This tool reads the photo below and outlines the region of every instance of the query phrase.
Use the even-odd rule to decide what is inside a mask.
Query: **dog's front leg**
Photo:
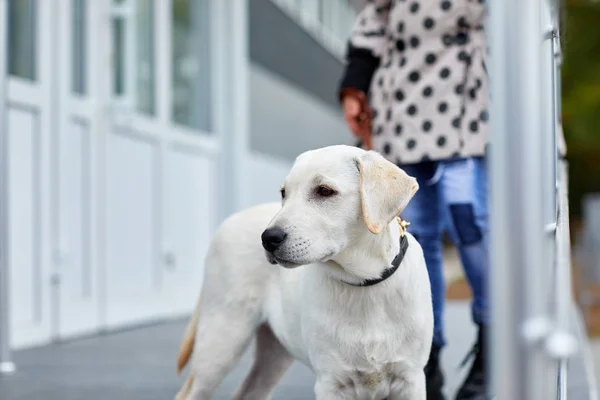
[[[388,400],[426,400],[426,385],[424,372],[421,368],[421,370],[408,371],[397,381],[393,384]]]

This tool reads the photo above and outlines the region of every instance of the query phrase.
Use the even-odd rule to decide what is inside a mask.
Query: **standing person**
[[[360,138],[363,147],[376,150],[417,179],[421,187],[403,213],[403,218],[411,222],[411,231],[422,246],[430,277],[434,310],[434,337],[429,361],[425,370],[429,400],[442,400],[443,375],[439,363],[440,352],[445,344],[443,317],[445,294],[442,260],[442,233],[447,231],[456,245],[473,295],[472,318],[479,330],[471,354],[473,358],[469,373],[456,394],[456,400],[486,399],[486,333],[488,325],[487,271],[488,265],[487,188],[485,154],[488,132],[488,87],[486,67],[486,40],[483,27],[485,8],[482,0],[369,0],[358,15],[349,41],[346,66],[339,91],[346,121],[353,133]]]

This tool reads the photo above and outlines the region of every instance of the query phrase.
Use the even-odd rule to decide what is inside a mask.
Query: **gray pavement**
[[[18,369],[14,375],[0,377],[0,400],[171,400],[182,384],[185,374],[178,378],[175,371],[176,354],[186,321],[179,320],[122,332],[98,336],[16,352],[15,359]],[[446,320],[448,345],[442,354],[442,362],[447,378],[446,391],[448,395],[453,394],[467,370],[459,370],[459,364],[469,349],[475,336],[475,331],[470,319],[468,302],[451,302],[447,305]],[[310,370],[296,362],[287,373],[275,392],[273,400],[300,400],[313,399],[314,376]],[[243,379],[251,364],[251,351],[248,351],[238,366],[227,376],[214,399],[219,400],[231,399],[231,394]],[[569,399],[590,399],[583,396],[575,395],[577,391],[571,390]],[[575,376],[582,377],[581,367],[574,363],[573,368],[578,370]],[[572,379],[571,383],[576,383],[578,379]]]
[[[179,320],[156,325],[112,334],[91,337],[61,344],[57,344],[15,352],[15,359],[18,369],[14,375],[0,377],[0,400],[6,400],[122,400],[163,400],[172,399],[182,383],[184,375],[177,377],[175,370],[176,354],[185,323]],[[462,303],[452,303],[448,308],[449,335],[451,344],[444,353],[443,358],[449,380],[448,389],[455,389],[458,364],[468,349],[474,333],[470,325],[467,305]],[[314,398],[313,391],[314,377],[311,371],[299,363],[295,363],[285,376],[275,392],[274,400],[304,400]],[[248,371],[251,363],[250,350],[238,365],[226,378],[215,397],[218,400],[230,399],[232,393]]]

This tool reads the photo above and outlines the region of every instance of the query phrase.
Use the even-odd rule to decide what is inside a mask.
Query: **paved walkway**
[[[176,376],[175,369],[176,354],[186,321],[174,321],[157,325],[108,335],[96,336],[67,343],[51,345],[17,352],[14,357],[19,371],[13,375],[0,377],[0,400],[168,400],[173,398],[184,378]],[[458,365],[471,346],[476,331],[470,321],[468,304],[464,302],[449,302],[446,313],[449,345],[443,352],[442,361],[447,378],[446,392],[450,399],[463,378],[466,370],[459,370]],[[276,391],[273,400],[305,400],[314,398],[313,391],[314,377],[311,371],[299,363],[295,363],[285,376]],[[579,355],[569,365],[569,400],[592,400],[597,398],[588,396],[589,387],[583,363]],[[231,399],[231,394],[243,379],[251,364],[251,349],[234,370],[227,376],[214,399],[219,400]],[[589,348],[594,356],[588,360],[596,363],[596,376],[600,381],[600,342],[593,342]]]
[[[102,336],[98,336],[62,344],[51,345],[17,352],[14,357],[18,368],[17,374],[0,378],[0,400],[158,400],[172,399],[182,383],[183,377],[177,377],[175,371],[176,354],[185,323],[181,320],[168,323]],[[474,333],[469,322],[468,306],[464,303],[453,303],[448,308],[449,334],[451,345],[444,353],[443,359],[449,382],[447,389],[450,393],[457,385],[459,362],[468,350]],[[273,400],[304,400],[314,398],[313,391],[314,377],[311,371],[299,363],[295,363],[277,389]],[[230,399],[233,391],[242,380],[251,365],[250,350],[240,363],[224,381],[215,399],[220,400]]]
[[[171,400],[182,384],[185,374],[180,377],[176,375],[175,365],[176,355],[186,321],[178,320],[157,325],[106,335],[96,336],[62,344],[57,344],[16,352],[15,359],[18,370],[14,375],[0,377],[0,400]],[[448,345],[442,353],[442,362],[447,380],[445,391],[450,400],[467,371],[458,369],[465,354],[469,351],[475,337],[475,328],[471,322],[468,303],[463,301],[452,301],[447,304],[446,321]],[[313,390],[314,378],[311,370],[295,362],[278,387],[272,400],[305,400],[314,398]],[[569,400],[597,400],[584,395],[588,388],[583,362],[579,358],[570,364]],[[214,399],[219,400],[230,399],[233,391],[241,383],[251,364],[251,349],[240,363],[225,379]],[[456,252],[452,250],[445,253],[445,276],[448,283],[461,278],[462,273]],[[596,375],[600,381],[600,341],[591,345],[592,360],[598,369]]]

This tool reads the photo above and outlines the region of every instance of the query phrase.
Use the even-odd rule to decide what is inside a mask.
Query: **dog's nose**
[[[277,227],[272,227],[274,228],[269,228],[264,231],[261,236],[262,244],[264,249],[272,253],[279,248],[281,244],[285,241],[287,235],[282,229]]]

